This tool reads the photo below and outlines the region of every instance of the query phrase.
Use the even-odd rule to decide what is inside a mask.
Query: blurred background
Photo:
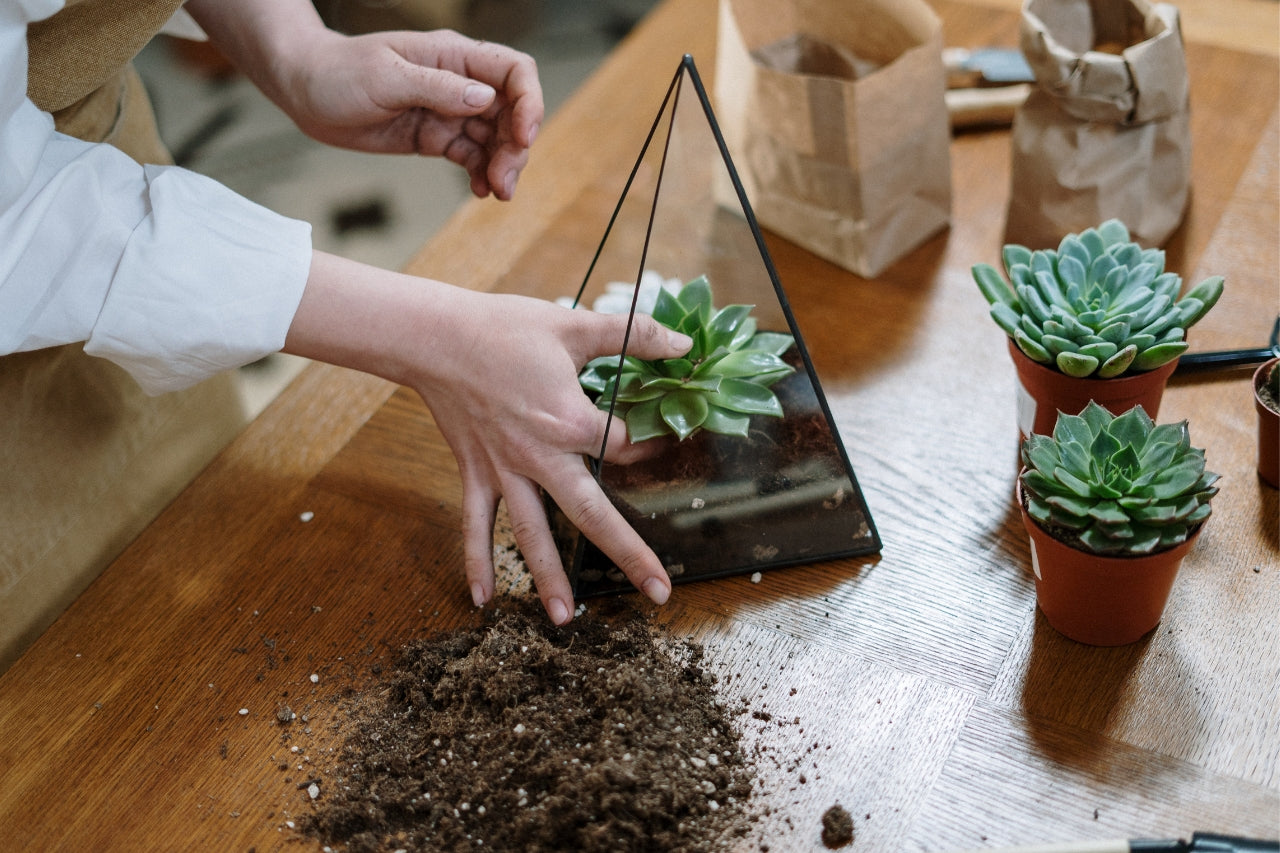
[[[212,177],[237,192],[284,215],[311,222],[315,248],[391,269],[400,269],[470,195],[465,172],[447,161],[429,158],[364,154],[331,148],[308,139],[244,78],[239,76],[206,44],[161,36],[146,47],[135,64],[150,90],[162,136],[179,164]],[[454,29],[473,37],[508,44],[533,56],[537,62],[549,116],[584,80],[657,0],[315,0],[317,10],[332,28],[351,33],[393,29]],[[287,355],[274,355],[241,370],[246,408],[255,415],[296,375],[305,362]]]

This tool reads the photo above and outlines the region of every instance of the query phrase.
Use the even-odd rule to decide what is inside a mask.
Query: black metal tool
[[[1200,832],[1195,832],[1190,839],[1119,839],[1030,845],[984,851],[984,853],[1280,853],[1280,841],[1257,839]]]
[[[1154,840],[1136,839],[1129,842],[1129,850],[1133,853],[1280,853],[1280,841],[1263,840],[1198,832],[1194,833],[1190,841],[1182,840]]]
[[[1199,352],[1187,352],[1181,355],[1175,373],[1202,371],[1223,368],[1257,364],[1280,355],[1280,315],[1272,329],[1268,347],[1260,348]]]

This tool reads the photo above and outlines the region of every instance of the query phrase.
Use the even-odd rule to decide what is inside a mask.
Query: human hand
[[[581,367],[593,357],[618,353],[627,318],[574,311],[522,297],[473,294],[472,320],[462,324],[475,330],[471,348],[453,352],[448,364],[433,363],[432,373],[445,372],[447,378],[428,377],[413,384],[433,412],[458,461],[464,488],[463,526],[466,574],[477,606],[492,597],[494,578],[492,551],[494,522],[499,499],[505,500],[516,539],[549,615],[559,625],[572,618],[572,593],[548,525],[541,489],[545,489],[574,525],[607,554],[639,590],[661,605],[670,593],[670,581],[659,560],[614,508],[583,461],[600,453],[609,416],[591,403],[576,380]],[[688,338],[673,335],[647,316],[636,317],[628,352],[642,358],[676,357],[688,351]],[[618,420],[610,427],[605,459],[625,463],[646,449],[627,442],[625,424]]]
[[[326,29],[310,3],[299,0],[188,0],[187,7],[219,48],[309,136],[325,143],[361,151],[442,156],[467,170],[474,195],[510,199],[545,112],[535,62],[530,56],[501,45],[478,41],[451,31],[397,31],[348,36]]]
[[[665,603],[671,583],[660,561],[605,496],[583,459],[600,453],[609,416],[591,403],[577,382],[581,367],[594,357],[618,353],[628,317],[568,309],[522,296],[477,293],[422,279],[393,274],[319,253],[286,345],[288,351],[372,372],[415,389],[427,404],[456,457],[464,486],[463,511],[464,566],[473,601],[479,606],[491,599],[494,590],[493,531],[499,500],[505,500],[516,539],[548,615],[559,625],[572,619],[573,595],[549,527],[542,496],[544,488],[571,521],[654,602]],[[687,352],[692,342],[645,316],[636,316],[627,352],[645,359],[677,357]],[[625,463],[645,454],[647,448],[627,443],[625,424],[618,421],[609,430],[606,461]]]
[[[534,59],[503,45],[477,41],[451,31],[428,32],[384,32],[352,37],[337,35],[319,39],[305,51],[299,51],[289,99],[282,105],[302,130],[321,142],[364,151],[442,156],[468,170],[474,195],[510,199],[543,117],[543,101]]]

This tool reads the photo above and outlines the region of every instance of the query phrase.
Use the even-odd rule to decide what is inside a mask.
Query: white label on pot
[[[1015,380],[1016,407],[1018,427],[1022,435],[1027,436],[1031,435],[1034,427],[1036,412],[1036,401],[1028,392],[1020,380]]]
[[[1034,541],[1029,539],[1030,549],[1033,571],[1037,580],[1042,580],[1036,547]]]

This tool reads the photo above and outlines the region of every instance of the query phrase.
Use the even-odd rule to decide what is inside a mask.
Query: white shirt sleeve
[[[222,370],[246,364],[280,349],[300,300],[311,262],[311,226],[275,214],[209,179],[177,167],[141,166],[110,145],[87,143],[56,132],[51,118],[26,98],[26,23],[56,12],[62,0],[0,1],[0,354],[84,341],[86,352],[118,363],[152,394],[183,388]]]

